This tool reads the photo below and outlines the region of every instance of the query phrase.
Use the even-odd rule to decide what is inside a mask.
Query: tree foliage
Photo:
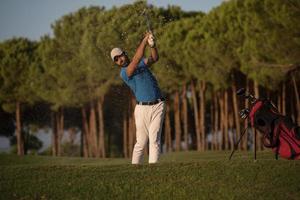
[[[0,73],[1,77],[0,94],[0,100],[2,104],[3,109],[8,112],[13,112],[15,109],[15,103],[18,101],[22,103],[34,103],[38,98],[35,94],[34,89],[32,86],[32,82],[34,77],[31,76],[35,66],[36,60],[36,53],[37,43],[29,41],[28,39],[22,38],[14,38],[4,42],[0,44],[0,57],[1,55],[0,64]]]
[[[65,15],[52,24],[53,37],[43,36],[39,42],[32,42],[25,38],[13,38],[0,43],[0,102],[3,109],[7,112],[15,111],[17,102],[35,105],[40,104],[51,105],[52,110],[57,111],[61,108],[84,108],[91,103],[103,98],[112,92],[112,88],[119,88],[118,93],[123,92],[118,68],[114,65],[110,57],[110,50],[115,47],[120,47],[126,51],[129,57],[133,56],[139,43],[148,27],[146,22],[145,13],[149,16],[156,37],[160,60],[153,67],[154,74],[159,80],[160,85],[164,92],[171,95],[190,82],[195,81],[208,83],[215,90],[226,90],[237,79],[236,74],[244,76],[271,90],[277,90],[279,85],[288,78],[287,73],[291,69],[299,68],[300,58],[300,2],[289,0],[233,0],[226,1],[206,14],[199,12],[184,12],[180,7],[172,6],[165,8],[159,8],[149,5],[144,1],[137,1],[131,4],[113,8],[108,10],[102,7],[95,7],[82,8],[75,12]],[[125,101],[116,100],[120,105]],[[296,83],[300,78],[298,73]],[[145,57],[150,53],[146,52]]]

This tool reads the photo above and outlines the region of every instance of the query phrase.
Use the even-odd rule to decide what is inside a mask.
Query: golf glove
[[[155,45],[154,37],[153,34],[150,34],[148,39],[148,43],[151,48],[153,48]]]

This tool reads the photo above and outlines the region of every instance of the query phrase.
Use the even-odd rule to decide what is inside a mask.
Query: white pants
[[[136,143],[133,150],[132,164],[141,164],[143,160],[143,156],[144,150],[149,140],[149,163],[156,163],[158,160],[160,152],[161,138],[161,132],[164,119],[166,106],[164,101],[158,103],[154,105],[136,105],[134,113],[135,114],[136,132]]]

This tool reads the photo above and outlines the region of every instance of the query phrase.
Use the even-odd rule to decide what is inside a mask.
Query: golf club
[[[146,8],[145,8],[142,13],[142,15],[144,15],[147,25],[147,28],[150,33],[152,33],[152,29],[150,19],[147,11]]]

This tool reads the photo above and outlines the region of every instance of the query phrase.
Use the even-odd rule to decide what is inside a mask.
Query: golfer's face
[[[125,54],[121,54],[123,55],[117,56],[114,58],[114,62],[119,66],[122,66],[127,63],[127,56],[126,58]]]

